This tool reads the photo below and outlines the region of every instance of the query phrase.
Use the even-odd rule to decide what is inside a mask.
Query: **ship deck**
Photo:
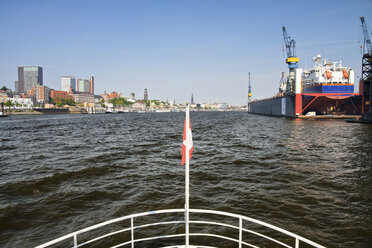
[[[311,116],[301,115],[296,118],[303,119],[360,119],[361,115],[319,115]]]

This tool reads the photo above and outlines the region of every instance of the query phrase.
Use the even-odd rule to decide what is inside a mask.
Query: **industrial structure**
[[[361,15],[360,19],[363,32],[364,40],[362,63],[362,79],[361,84],[362,88],[360,91],[362,95],[362,120],[372,122],[372,46],[368,31],[367,26],[363,17]]]
[[[322,60],[321,54],[313,57],[315,64],[313,68],[306,70],[298,67],[299,59],[296,55],[295,46],[295,40],[288,36],[285,26],[282,27],[285,48],[287,57],[285,61],[288,65],[289,71],[288,78],[283,71],[280,82],[279,91],[275,96],[261,100],[256,100],[249,102],[248,109],[250,113],[281,116],[306,118],[308,116],[316,118],[320,117],[335,118],[343,117],[344,118],[350,118],[361,113],[361,101],[354,92],[354,72],[351,68],[343,66],[341,61],[337,62],[332,62],[326,59]],[[371,68],[371,64],[366,66]]]
[[[250,109],[249,110],[250,104],[252,100],[251,84],[250,79],[250,71],[248,74],[248,106],[247,104],[248,108],[248,112]]]
[[[285,26],[282,27],[282,28],[285,46],[287,55],[286,62],[288,65],[289,70],[289,74],[285,91],[288,94],[293,94],[295,90],[295,71],[298,67],[299,59],[296,55],[295,48],[295,41],[287,34]]]

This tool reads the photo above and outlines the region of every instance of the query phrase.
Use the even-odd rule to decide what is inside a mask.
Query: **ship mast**
[[[252,99],[251,87],[250,76],[250,71],[248,74],[248,105],[247,103],[248,113],[250,110],[250,103]]]

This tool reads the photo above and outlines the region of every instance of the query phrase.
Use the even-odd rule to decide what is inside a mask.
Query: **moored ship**
[[[326,59],[322,62],[322,58],[321,55],[317,55],[317,56],[313,58],[315,64],[313,68],[309,70],[304,70],[303,75],[303,93],[320,93],[335,94],[339,95],[343,93],[347,94],[354,93],[354,72],[351,68],[342,66],[342,61],[336,62],[332,62]]]
[[[332,118],[354,118],[361,113],[361,99],[358,94],[354,93],[354,72],[351,68],[343,66],[341,62],[332,62],[326,58],[323,62],[320,54],[313,58],[315,63],[314,67],[308,70],[303,70],[298,67],[299,58],[295,54],[295,44],[294,40],[287,36],[285,28],[283,26],[283,33],[287,51],[287,57],[286,62],[289,68],[289,74],[287,78],[283,72],[278,92],[275,96],[260,100],[249,101],[248,104],[249,113],[278,116],[295,117],[313,116]]]

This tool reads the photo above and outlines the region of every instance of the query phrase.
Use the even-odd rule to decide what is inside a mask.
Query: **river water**
[[[184,200],[184,167],[180,165],[181,157],[180,153],[184,120],[184,113],[128,113],[105,115],[62,115],[14,116],[0,119],[0,247],[32,247],[85,227],[114,218],[130,214],[160,209],[183,208]],[[190,207],[195,208],[219,210],[249,216],[283,228],[328,247],[372,247],[372,125],[353,124],[337,120],[299,120],[252,115],[242,112],[191,112],[191,120],[194,142],[194,150],[190,168]],[[93,247],[105,247],[106,244],[100,243]],[[227,244],[223,247],[234,247]]]

